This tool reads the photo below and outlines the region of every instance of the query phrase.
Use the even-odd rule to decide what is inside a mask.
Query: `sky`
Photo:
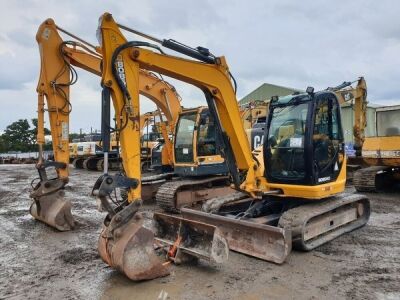
[[[37,101],[36,86],[40,69],[39,53],[35,35],[40,24],[48,18],[53,18],[56,24],[94,44],[98,43],[95,35],[99,18],[103,12],[110,12],[117,22],[159,38],[174,39],[193,47],[202,46],[208,48],[216,56],[225,56],[229,66],[238,83],[237,99],[241,99],[264,82],[301,89],[312,86],[317,90],[337,85],[344,81],[354,81],[360,76],[365,76],[368,87],[368,101],[377,104],[400,104],[400,20],[398,16],[400,1],[354,0],[350,1],[274,0],[233,1],[207,0],[200,1],[184,0],[109,1],[93,0],[66,1],[0,0],[1,7],[0,16],[0,132],[15,120],[22,118],[32,119],[37,116]],[[86,132],[100,128],[100,78],[78,69],[79,80],[71,89],[71,100],[73,107],[70,124],[70,132],[77,132],[81,129]],[[184,107],[193,107],[206,104],[204,96],[197,88],[171,79],[165,78],[175,86],[182,98]],[[141,112],[154,110],[154,104],[141,96]],[[133,34],[125,33],[128,40],[138,39]]]

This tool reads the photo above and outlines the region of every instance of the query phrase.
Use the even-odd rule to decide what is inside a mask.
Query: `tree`
[[[13,151],[23,151],[21,152],[35,151],[37,150],[36,143],[38,127],[38,120],[35,118],[31,120],[33,126],[32,128],[27,119],[19,119],[18,121],[14,122],[7,127],[3,135],[0,136],[0,153],[4,152]],[[45,150],[49,150],[52,148],[51,144],[44,146]],[[50,134],[50,129],[44,128],[45,135]]]
[[[2,141],[4,141],[4,146],[6,149],[6,151],[31,151],[33,144],[32,136],[29,123],[27,119],[19,119],[18,121],[14,122],[7,127],[2,137]]]
[[[84,136],[84,134],[80,133],[70,133],[69,136],[69,141],[72,142],[74,140],[78,140],[76,139],[83,140]]]
[[[31,120],[34,127],[35,128],[31,129],[31,133],[34,141],[35,140],[36,142],[36,138],[38,130],[38,119],[36,118],[35,118],[31,119]],[[46,135],[50,135],[51,133],[49,129],[45,127],[44,128],[44,134]]]
[[[32,142],[33,140],[35,145],[37,142],[38,123],[38,119],[36,118],[32,118],[34,119],[31,119],[33,126],[34,127],[30,130]],[[43,149],[46,150],[52,150],[52,143],[45,143]],[[44,135],[50,135],[51,133],[49,129],[45,127],[44,128]],[[35,147],[34,145],[33,148],[36,152],[37,148],[36,145]]]
[[[2,135],[0,135],[0,153],[3,153],[8,151],[7,146],[4,140]]]

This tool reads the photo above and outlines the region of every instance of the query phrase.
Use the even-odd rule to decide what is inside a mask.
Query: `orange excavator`
[[[339,101],[335,93],[328,91],[315,92],[310,86],[305,93],[273,99],[270,104],[265,132],[265,141],[262,150],[252,153],[246,134],[242,124],[235,94],[236,85],[225,58],[214,56],[209,50],[202,47],[192,48],[173,40],[161,40],[117,23],[110,14],[106,13],[99,19],[98,38],[102,48],[103,60],[102,84],[104,88],[103,95],[113,99],[117,114],[117,127],[121,136],[122,162],[125,176],[104,176],[96,194],[108,212],[99,240],[99,254],[105,262],[134,280],[151,279],[168,274],[168,269],[154,253],[154,243],[167,251],[168,260],[178,261],[188,256],[204,257],[212,261],[224,261],[227,256],[224,240],[230,249],[282,264],[292,248],[309,251],[345,233],[365,225],[370,215],[369,199],[362,195],[344,193],[346,178],[346,159]],[[139,92],[138,75],[141,68],[162,74],[196,86],[203,91],[221,141],[219,148],[228,166],[233,186],[237,191],[227,197],[217,197],[207,201],[206,211],[185,208],[181,208],[181,216],[159,213],[154,214],[155,226],[152,231],[146,226],[140,210],[141,196],[139,130],[125,130],[135,125],[139,117]],[[119,187],[128,189],[128,201],[122,205],[113,206],[108,197]],[[127,41],[120,29],[139,35],[153,42]],[[195,247],[205,236],[211,236],[206,247]],[[180,57],[166,54],[161,46],[179,53]]]
[[[69,146],[69,117],[72,107],[69,95],[69,87],[77,81],[77,73],[73,65],[96,75],[101,76],[101,62],[102,58],[100,49],[57,26],[52,19],[48,19],[40,26],[36,36],[40,51],[41,61],[41,70],[37,88],[38,96],[38,130],[37,141],[39,148],[39,160],[36,167],[39,173],[39,179],[30,195],[33,200],[30,210],[33,217],[46,223],[62,231],[69,230],[74,227],[74,221],[71,212],[71,201],[64,199],[64,187],[68,182]],[[165,117],[166,121],[162,127],[162,132],[164,136],[165,146],[163,150],[163,163],[172,165],[172,146],[168,132],[173,130],[181,108],[180,103],[180,98],[174,87],[153,73],[141,70],[138,75],[139,92],[154,102]],[[53,143],[54,161],[44,161],[43,156],[44,132],[44,113],[48,110]],[[58,32],[63,32],[77,41],[63,41]],[[52,168],[56,170],[56,177],[48,178],[47,168]],[[103,129],[109,131],[111,127],[108,123]],[[109,145],[109,141],[103,141],[103,145]],[[47,102],[47,109],[45,109],[45,98]],[[141,125],[137,124],[139,130]]]

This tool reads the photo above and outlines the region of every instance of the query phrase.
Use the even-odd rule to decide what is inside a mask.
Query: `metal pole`
[[[162,44],[163,41],[147,34],[141,32],[130,28],[124,25],[117,23],[118,27],[119,27],[125,30],[140,36],[158,43]]]
[[[57,29],[62,32],[66,34],[79,41],[88,46],[94,48],[92,49],[97,49],[95,48],[97,47],[92,44],[84,40],[73,34],[58,26],[56,26]]]

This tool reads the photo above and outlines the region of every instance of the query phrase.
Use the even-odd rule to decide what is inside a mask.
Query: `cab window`
[[[198,139],[197,150],[198,156],[209,156],[216,155],[216,131],[215,124],[212,118],[208,115],[201,117],[198,133]]]

